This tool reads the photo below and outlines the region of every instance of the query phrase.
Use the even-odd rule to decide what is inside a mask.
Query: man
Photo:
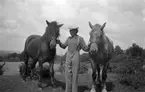
[[[87,52],[89,51],[89,49],[84,40],[83,37],[82,37],[78,35],[77,36],[78,30],[79,27],[71,27],[70,29],[69,27],[70,33],[71,36],[67,38],[66,42],[64,44],[60,42],[60,40],[57,41],[57,42],[61,48],[66,49],[64,48],[68,47],[68,50],[66,54],[65,70],[65,78],[66,84],[66,88],[65,92],[78,92],[78,85],[77,87],[78,81],[78,73],[80,65],[80,51],[81,49]]]

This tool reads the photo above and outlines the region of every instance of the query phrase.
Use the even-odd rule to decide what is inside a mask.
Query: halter
[[[93,42],[90,42],[88,46],[89,46],[90,49],[91,47],[91,46],[94,42],[97,46],[98,48],[98,43],[100,42],[95,42],[97,41]]]
[[[51,37],[49,44],[51,47],[51,42],[54,41],[58,40],[57,39],[57,38],[53,36],[54,37]]]
[[[90,45],[94,43],[98,45],[100,43],[96,41],[92,42],[90,42]]]
[[[91,44],[96,43],[98,45],[100,43],[100,39],[99,37],[99,41],[95,41],[89,43]],[[102,38],[102,35],[101,36]]]
[[[58,38],[55,37],[51,37],[51,40],[56,40]]]

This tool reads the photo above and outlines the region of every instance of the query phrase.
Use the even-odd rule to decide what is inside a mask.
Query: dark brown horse
[[[96,81],[95,83],[96,77],[96,71],[98,72],[97,83],[101,85],[102,89],[102,92],[107,92],[106,88],[106,84],[105,84],[107,76],[107,71],[108,63],[111,58],[113,54],[114,49],[113,44],[113,42],[105,35],[104,30],[103,30],[106,24],[105,22],[102,26],[98,24],[92,25],[89,21],[89,25],[91,29],[90,36],[90,40],[89,38],[90,44],[90,49],[89,54],[91,58],[92,75],[93,82],[91,83],[93,83],[92,87],[91,92],[96,92],[95,87],[96,89]]]
[[[51,22],[48,22],[46,19],[47,26],[45,32],[42,36],[38,35],[31,35],[26,39],[25,46],[23,53],[25,63],[26,67],[26,71],[25,73],[26,77],[25,78],[27,77],[28,63],[29,58],[31,58],[33,60],[31,65],[31,69],[34,69],[37,62],[37,61],[39,62],[40,72],[40,82],[41,80],[41,75],[42,75],[41,73],[43,68],[43,64],[44,62],[48,62],[49,64],[51,80],[51,83],[54,84],[54,71],[53,69],[55,56],[56,54],[56,46],[57,42],[56,44],[57,38],[59,37],[59,33],[60,29],[59,31],[60,27],[64,24],[59,24],[55,21]]]

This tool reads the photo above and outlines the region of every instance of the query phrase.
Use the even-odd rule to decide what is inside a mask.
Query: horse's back
[[[41,37],[40,35],[29,35],[31,36],[27,37],[25,44],[25,47],[34,39]]]
[[[40,35],[29,35],[31,36],[27,37],[25,44],[25,46],[28,44],[34,39],[41,37]]]
[[[41,36],[39,35],[30,35],[27,39],[25,45],[25,49],[28,54],[32,57],[36,56],[40,42],[40,40]]]

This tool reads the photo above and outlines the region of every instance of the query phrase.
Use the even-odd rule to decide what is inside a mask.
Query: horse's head
[[[106,24],[106,21],[102,26],[99,24],[92,25],[89,21],[89,25],[91,29],[90,36],[90,40],[89,38],[90,44],[90,51],[91,53],[99,51],[98,50],[98,45],[101,41],[101,39],[104,34],[103,30]]]
[[[64,24],[59,24],[55,21],[49,22],[46,20],[47,25],[46,30],[46,32],[45,32],[48,37],[50,42],[48,43],[50,43],[50,47],[53,48],[55,48],[57,43],[56,42],[57,38],[58,38],[60,34],[59,30],[60,32],[60,27]]]

